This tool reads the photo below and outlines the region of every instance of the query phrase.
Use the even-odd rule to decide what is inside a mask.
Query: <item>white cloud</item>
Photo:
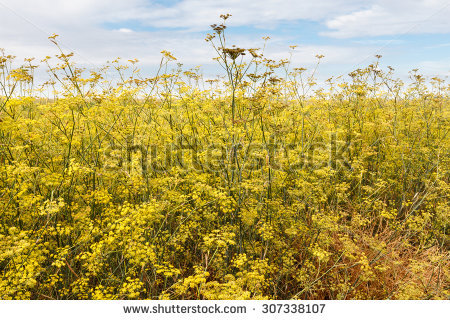
[[[118,31],[124,33],[131,33],[134,31],[128,28],[121,28],[116,31]]]
[[[396,1],[388,0],[380,0],[373,4],[370,8],[362,10],[356,10],[348,14],[340,15],[326,21],[326,24],[332,31],[323,32],[322,35],[339,38],[391,35],[434,33],[450,33],[450,24],[447,19],[450,14],[450,2],[443,0],[400,0]]]
[[[217,22],[220,14],[231,13],[233,16],[229,24],[233,26],[245,26],[252,25],[262,27],[270,26],[280,22],[292,21],[302,19],[318,21],[336,14],[343,14],[352,8],[358,9],[364,6],[364,1],[358,0],[334,0],[312,1],[284,0],[286,1],[268,0],[253,1],[231,0],[218,0],[214,1],[194,0],[184,0],[171,7],[155,7],[150,10],[141,11],[135,18],[140,19],[144,23],[151,26],[162,27],[175,27],[188,28],[192,30],[206,30],[210,24]]]
[[[440,0],[366,0],[287,0],[283,1],[271,0],[248,1],[234,0],[183,0],[169,6],[165,1],[124,0],[58,0],[0,0],[0,47],[21,58],[33,56],[39,58],[56,53],[56,49],[46,38],[53,33],[61,34],[60,42],[65,51],[75,51],[77,60],[86,65],[97,66],[118,56],[128,59],[137,57],[144,66],[159,65],[161,49],[172,51],[179,61],[188,65],[206,65],[215,63],[211,59],[215,54],[201,36],[209,30],[209,25],[218,22],[220,14],[230,13],[234,16],[227,22],[230,27],[243,26],[253,26],[267,28],[276,27],[278,23],[305,20],[319,22],[330,29],[324,35],[337,38],[367,37],[349,45],[318,45],[304,44],[297,49],[293,57],[294,65],[307,66],[315,63],[315,54],[325,54],[324,64],[340,64],[350,67],[373,55],[380,40],[372,40],[370,36],[387,35],[391,44],[395,42],[395,35],[408,31],[412,33],[433,32],[437,33],[450,32],[450,26],[444,17],[450,8],[443,8],[446,1]],[[266,53],[273,58],[287,58],[291,39],[274,36],[270,43]],[[262,41],[248,34],[233,35],[233,43],[247,47],[261,47]]]
[[[274,24],[283,21],[303,19],[322,19],[334,12],[344,11],[344,7],[358,4],[360,0],[348,1],[339,0],[317,1],[283,1],[267,0],[242,2],[236,0],[226,1],[220,0],[214,1],[184,0],[169,8],[160,4],[141,0],[120,1],[116,0],[76,1],[62,0],[58,1],[42,0],[31,1],[21,0],[0,0],[5,7],[0,12],[0,46],[12,51],[21,57],[36,56],[46,56],[45,49],[53,53],[52,44],[47,40],[47,36],[53,33],[61,34],[60,41],[65,50],[75,51],[83,62],[96,64],[117,56],[136,57],[145,63],[152,64],[159,64],[160,57],[159,52],[164,49],[170,50],[184,62],[190,64],[201,64],[210,63],[213,53],[201,35],[194,35],[183,29],[196,30],[209,30],[209,25],[219,20],[219,14],[230,12],[234,15],[229,21],[231,26]],[[174,27],[182,29],[168,29],[161,31],[139,31],[126,25],[129,21],[153,27]],[[242,35],[235,38],[235,42],[255,47],[261,46],[261,40]],[[111,24],[114,28],[106,28],[105,24]],[[311,52],[310,56],[314,57],[315,52]],[[286,48],[291,43],[284,43]]]
[[[443,59],[439,60],[428,60],[420,62],[418,65],[419,72],[428,75],[444,77],[449,77],[450,75],[450,59]]]

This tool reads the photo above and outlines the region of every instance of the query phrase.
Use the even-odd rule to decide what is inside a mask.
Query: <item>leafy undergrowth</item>
[[[3,94],[0,98],[0,294],[2,299],[446,299],[449,295],[448,227],[449,163],[449,86],[438,77],[428,81],[413,71],[410,85],[393,78],[393,70],[381,71],[377,63],[351,73],[348,81],[330,79],[321,89],[314,85],[314,72],[308,74],[303,68],[290,69],[290,62],[266,59],[257,49],[225,48],[225,26],[219,24],[208,38],[226,72],[225,80],[203,80],[197,70],[183,71],[180,66],[169,72],[172,55],[164,51],[159,73],[150,79],[140,75],[135,59],[125,66],[118,59],[102,71],[87,73],[71,62],[71,55],[62,53],[54,67],[45,59],[52,79],[40,87],[33,87],[33,66],[30,62],[14,70],[11,56],[0,56],[0,71]],[[117,84],[106,78],[106,69],[115,69],[120,79]],[[51,99],[42,96],[56,89]]]

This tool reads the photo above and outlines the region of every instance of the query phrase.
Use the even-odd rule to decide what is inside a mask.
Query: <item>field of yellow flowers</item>
[[[264,57],[262,50],[226,47],[225,25],[214,25],[208,38],[226,77],[215,80],[205,80],[197,69],[183,70],[171,53],[164,51],[158,73],[149,79],[140,74],[137,60],[115,60],[99,71],[86,71],[71,62],[72,53],[42,60],[51,78],[43,85],[35,84],[33,59],[28,59],[21,67],[14,67],[14,57],[0,51],[0,299],[447,299],[449,295],[449,103],[449,85],[440,78],[426,79],[413,70],[409,84],[395,78],[393,69],[380,70],[378,61],[349,75],[348,80],[331,78],[322,86],[315,85],[314,71],[291,67],[289,60],[273,61]],[[58,46],[55,35],[50,39]]]

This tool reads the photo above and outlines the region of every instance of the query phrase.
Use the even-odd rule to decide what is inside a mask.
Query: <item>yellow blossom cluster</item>
[[[330,78],[322,88],[316,84],[315,69],[293,68],[290,60],[272,61],[257,49],[225,48],[225,28],[217,25],[209,39],[227,76],[223,79],[205,80],[198,68],[183,70],[171,53],[164,50],[159,71],[152,78],[138,70],[138,60],[114,60],[101,71],[88,72],[70,61],[72,54],[58,54],[56,65],[49,57],[44,60],[52,79],[38,87],[32,80],[32,69],[10,67],[14,59],[0,50],[0,288],[0,299],[449,299],[449,164],[449,84],[439,78],[426,79],[412,72],[410,84],[395,78],[391,69],[381,72],[377,62],[339,79]],[[111,80],[111,69],[118,73]]]

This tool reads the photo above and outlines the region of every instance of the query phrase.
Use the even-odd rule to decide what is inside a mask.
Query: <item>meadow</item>
[[[48,70],[49,80],[41,85],[34,80],[35,61],[29,58],[21,66],[3,50],[0,54],[0,299],[448,299],[449,295],[449,105],[449,83],[437,77],[429,79],[412,70],[409,83],[396,78],[394,68],[380,68],[380,56],[374,57],[374,62],[341,78],[331,78],[318,86],[314,71],[291,65],[290,60],[274,61],[265,57],[262,49],[244,49],[229,45],[224,24],[214,25],[207,37],[223,70],[223,78],[205,79],[198,69],[184,70],[172,54],[163,50],[159,71],[151,77],[141,74],[138,60],[116,60],[93,72],[75,65],[71,52],[40,61]],[[59,48],[56,34],[49,39]]]

